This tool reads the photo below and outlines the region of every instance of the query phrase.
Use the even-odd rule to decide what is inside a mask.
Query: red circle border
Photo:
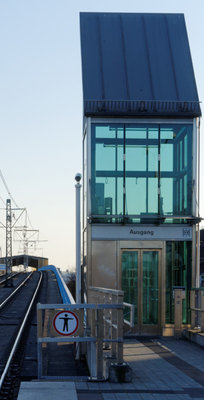
[[[65,310],[66,311],[61,311],[56,314],[53,321],[53,327],[56,332],[60,335],[65,336],[72,336],[77,330],[79,326],[79,323],[77,315],[75,314],[71,311]],[[62,313],[68,313],[72,314],[75,318],[77,322],[77,326],[76,326],[75,330],[70,333],[67,334],[59,332],[55,325],[55,321],[59,314],[60,315]]]

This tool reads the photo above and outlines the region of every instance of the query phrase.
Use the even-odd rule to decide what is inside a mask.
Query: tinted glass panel
[[[122,256],[122,289],[124,292],[124,302],[132,304],[136,305],[135,306],[135,325],[138,321],[137,322],[138,310],[138,252],[136,251],[123,251]],[[124,318],[128,320],[130,320],[130,312],[128,308],[124,310]]]
[[[125,202],[125,211],[126,215],[135,214],[141,215],[158,212],[158,144],[159,132],[157,126],[145,125],[147,126],[139,126],[137,128],[125,126],[125,195],[126,193]]]
[[[102,125],[92,126],[92,175],[91,186],[92,214],[97,215],[104,215],[121,214],[123,211],[123,142],[124,144],[123,135],[123,127],[112,125],[100,126]],[[101,219],[96,222],[103,222]],[[106,220],[106,222],[110,222],[112,220]]]
[[[124,215],[129,222],[145,222],[144,215],[151,215],[153,223],[158,217],[167,216],[162,221],[168,223],[179,221],[171,219],[171,216],[192,216],[192,124],[156,124],[152,125],[146,124],[92,124],[91,163],[92,167],[91,178],[91,193],[92,215],[117,215],[109,219],[109,222],[119,220]],[[180,218],[179,223],[186,222]],[[146,222],[150,222],[147,217]]]
[[[186,291],[186,298],[183,302],[183,323],[190,323],[189,303],[190,299],[191,279],[192,252],[192,242],[166,242],[166,323],[174,323],[174,302],[172,294],[174,286],[184,286]]]
[[[142,256],[143,283],[143,320],[143,324],[158,324],[158,305],[159,301],[158,296],[159,291],[158,284],[158,251],[143,251]]]

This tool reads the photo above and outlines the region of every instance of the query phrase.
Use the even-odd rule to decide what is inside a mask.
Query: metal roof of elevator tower
[[[98,13],[80,13],[81,41],[84,109],[84,115],[108,116],[113,115],[150,115],[154,116],[159,115],[184,116],[200,116],[201,114],[192,62],[184,18],[184,14]]]

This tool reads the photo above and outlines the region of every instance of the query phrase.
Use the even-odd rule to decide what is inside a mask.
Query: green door
[[[140,334],[147,333],[152,334],[160,332],[160,287],[159,283],[160,269],[160,250],[154,249],[140,249],[136,250],[122,250],[122,289],[124,292],[124,302],[134,304],[135,308],[134,320],[135,326],[134,331]],[[125,319],[129,319],[128,312],[129,308],[125,308]]]

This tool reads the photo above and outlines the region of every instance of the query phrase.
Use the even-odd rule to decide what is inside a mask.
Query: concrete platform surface
[[[124,360],[129,364],[132,369],[132,383],[126,383],[96,382],[87,381],[63,382],[44,381],[22,382],[20,390],[18,400],[76,400],[199,400],[204,399],[204,348],[185,340],[176,340],[172,338],[159,338],[155,339],[141,338],[125,339],[124,346]]]
[[[172,338],[167,338],[151,339],[145,338],[137,340],[133,338],[131,339],[125,339],[124,346],[124,360],[132,367],[133,378],[131,383],[89,382],[75,382],[78,398],[78,400],[199,400],[204,399],[204,349],[190,342],[183,340],[176,340]]]
[[[22,382],[20,388],[18,396],[18,400],[43,400],[47,399],[52,400],[76,400],[78,399],[76,391],[74,382],[46,382]]]

